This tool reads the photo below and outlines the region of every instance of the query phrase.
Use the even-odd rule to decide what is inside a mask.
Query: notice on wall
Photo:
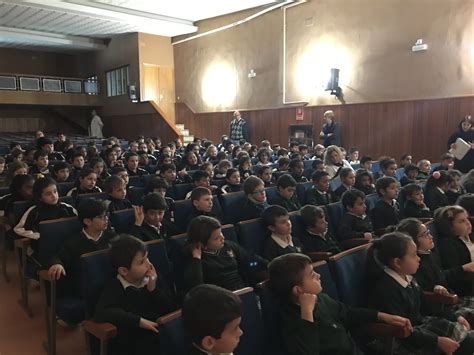
[[[304,109],[301,107],[297,108],[296,109],[296,121],[303,121],[304,119]]]

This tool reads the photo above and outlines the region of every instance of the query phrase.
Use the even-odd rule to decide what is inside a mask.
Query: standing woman
[[[450,136],[448,142],[448,148],[456,148],[456,139],[460,138],[467,142],[471,144],[471,149],[461,160],[455,159],[454,168],[461,171],[462,173],[466,173],[470,170],[474,168],[474,134],[473,121],[471,115],[466,115],[461,121],[459,125],[459,130]]]
[[[329,110],[324,113],[323,118],[324,123],[322,129],[320,133],[320,137],[323,141],[323,146],[327,147],[331,145],[335,145],[339,147],[341,146],[340,127],[339,123],[334,122],[334,112],[331,110]]]

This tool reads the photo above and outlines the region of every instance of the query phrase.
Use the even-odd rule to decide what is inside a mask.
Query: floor
[[[20,295],[18,274],[15,260],[11,251],[8,256],[8,273],[10,278],[10,282],[6,283],[2,275],[0,278],[0,355],[45,355],[46,351],[43,349],[42,344],[46,337],[42,299],[38,284],[30,284],[29,290],[30,294],[30,304],[34,315],[30,319],[19,305],[18,300]],[[65,354],[72,355],[82,355],[86,354],[86,350],[84,336],[80,327],[67,328],[57,325],[57,355]]]

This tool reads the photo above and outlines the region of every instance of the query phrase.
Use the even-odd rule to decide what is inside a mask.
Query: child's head
[[[246,155],[242,155],[238,160],[238,165],[240,169],[245,170],[250,170],[250,169],[252,165],[250,156]]]
[[[228,169],[229,169],[232,167],[232,163],[228,160],[226,159],[222,159],[224,160],[220,160],[217,166],[217,168],[218,172],[222,174],[226,174]]]
[[[139,161],[139,157],[137,153],[128,153],[126,156],[126,163],[129,170],[135,171],[138,167]]]
[[[199,170],[207,172],[209,176],[209,178],[211,181],[214,175],[214,173],[213,164],[210,162],[205,162],[200,166]]]
[[[413,164],[408,164],[404,166],[404,172],[408,179],[415,180],[419,173],[419,170],[417,166]]]
[[[431,175],[428,179],[426,184],[426,188],[427,190],[432,189],[437,187],[446,192],[447,191],[449,190],[451,183],[451,177],[446,170],[440,170],[432,173]]]
[[[214,285],[203,284],[194,288],[186,295],[183,303],[182,312],[183,323],[186,333],[192,342],[207,352],[213,354],[228,353],[232,353],[239,343],[239,338],[243,333],[239,326],[241,321],[242,311],[242,304],[240,298],[230,291]]]
[[[120,166],[116,166],[112,168],[111,173],[111,174],[119,177],[124,181],[127,186],[129,182],[129,175],[127,170],[126,169],[126,168]]]
[[[373,183],[373,177],[371,173],[369,171],[365,170],[361,170],[356,173],[355,183],[354,185],[356,189],[365,188],[369,188]]]
[[[116,199],[121,200],[125,199],[126,195],[126,184],[124,180],[118,176],[114,175],[112,175],[105,180],[104,184],[104,188],[105,192],[113,198]]]
[[[215,146],[211,144],[211,146],[210,144],[206,150],[205,156],[206,155],[207,157],[216,158],[217,156],[218,151],[216,147],[217,146]]]
[[[437,230],[440,236],[445,237],[467,237],[471,234],[472,230],[472,226],[470,222],[468,213],[465,209],[459,206],[453,205],[455,206],[447,206],[436,210],[434,216],[434,221]]]
[[[37,150],[34,155],[34,163],[37,167],[39,170],[43,170],[47,168],[49,162],[48,158],[48,154],[45,150],[39,149],[41,150]]]
[[[82,169],[84,166],[85,161],[82,153],[77,152],[73,154],[72,159],[72,164],[75,168],[80,169]]]
[[[166,202],[163,196],[157,193],[151,193],[146,195],[143,199],[143,203],[144,221],[149,224],[156,227],[160,227],[167,207]]]
[[[392,200],[398,197],[398,193],[397,180],[392,177],[385,176],[380,178],[376,181],[375,187],[377,194],[381,197],[386,200]]]
[[[227,183],[230,185],[239,185],[240,183],[240,173],[238,169],[231,168],[227,170],[225,178]]]
[[[257,174],[259,178],[265,182],[270,183],[271,183],[272,179],[272,169],[271,167],[267,165],[268,166],[263,166],[259,167]]]
[[[304,164],[302,160],[297,159],[293,159],[292,161],[291,159],[289,166],[289,170],[293,176],[297,177],[301,177],[303,174],[304,168]]]
[[[335,146],[336,145],[332,145],[328,147],[327,148],[324,155],[324,161],[325,165],[329,166],[338,165],[341,163],[344,158],[344,156],[339,147]]]
[[[411,275],[415,274],[418,268],[420,259],[417,254],[417,247],[411,237],[403,233],[397,232],[386,234],[381,237],[374,240],[370,249],[370,255],[384,267],[388,267],[401,275]]]
[[[280,256],[271,261],[269,265],[270,279],[270,288],[278,299],[283,302],[297,303],[300,295],[306,293],[317,295],[322,291],[320,279],[320,275],[315,272],[312,265],[311,260],[308,256],[301,254],[292,253]]]
[[[9,187],[11,193],[13,197],[21,198],[27,200],[31,200],[33,197],[33,192],[34,178],[30,175],[16,175],[13,179]]]
[[[298,147],[299,153],[304,156],[304,155],[308,154],[308,146],[304,144],[300,144]]]
[[[360,162],[361,168],[367,170],[367,171],[371,171],[372,167],[372,162],[373,160],[371,156],[366,156],[368,155],[361,157]]]
[[[65,162],[59,162],[54,165],[53,170],[53,177],[55,178],[57,182],[64,182],[68,180],[70,171],[69,166],[70,165]]]
[[[300,215],[303,222],[306,228],[310,230],[314,233],[318,235],[323,235],[327,232],[328,224],[325,218],[324,212],[322,208],[312,205],[305,205],[300,211]]]
[[[400,161],[400,165],[401,167],[405,167],[412,164],[412,155],[408,154],[403,154],[401,157]]]
[[[91,190],[95,187],[97,180],[97,175],[94,171],[93,169],[87,167],[81,170],[80,171],[78,177],[79,186],[81,189],[86,191]]]
[[[418,250],[428,251],[434,248],[434,243],[433,238],[428,228],[419,220],[415,218],[405,218],[397,225],[396,230],[409,236],[412,238],[416,245]]]
[[[461,181],[462,173],[458,170],[454,169],[450,169],[449,171],[448,169],[448,173],[451,178],[450,187],[452,189],[458,189],[461,185]]]
[[[52,178],[46,177],[44,178],[40,178],[36,180],[33,186],[33,198],[36,203],[42,202],[49,205],[55,205],[58,203],[59,197],[57,189],[56,182]]]
[[[243,189],[246,195],[250,198],[251,198],[260,203],[263,203],[266,199],[266,193],[264,188],[264,184],[263,180],[255,176],[250,176],[245,180],[243,185]]]
[[[421,159],[423,160],[418,161],[417,165],[421,173],[422,172],[426,174],[429,174],[431,170],[431,165],[430,161],[426,159]]]
[[[340,177],[342,184],[352,187],[355,183],[355,173],[352,168],[342,168],[340,172]]]
[[[152,267],[152,265],[148,258],[148,253],[147,248],[143,241],[130,235],[122,234],[119,239],[114,242],[108,252],[110,261],[113,267],[117,272],[117,274],[124,278],[127,281],[133,284],[138,285],[142,283]]]
[[[352,189],[343,193],[342,198],[342,204],[346,211],[351,213],[357,216],[362,216],[366,213],[365,194],[357,189]]]
[[[320,159],[315,159],[312,164],[312,166],[313,170],[318,171],[325,171],[325,167],[324,162]]]
[[[265,164],[269,163],[269,160],[270,156],[269,152],[267,148],[260,148],[258,151],[257,156],[258,160],[263,163]]]
[[[209,188],[210,186],[210,179],[209,175],[206,171],[198,170],[199,171],[195,171],[192,177],[192,180],[195,187],[204,187]]]
[[[212,217],[206,216],[197,216],[191,220],[187,230],[188,238],[186,244],[190,246],[198,244],[202,246],[203,250],[214,252],[220,250],[224,245],[225,238],[222,233],[221,226],[220,222],[216,219]]]
[[[213,205],[213,198],[211,192],[208,188],[202,187],[197,187],[192,190],[190,198],[193,205],[197,210],[202,212],[209,213],[212,211]]]
[[[271,232],[278,235],[290,235],[292,225],[290,220],[289,215],[286,209],[277,205],[273,205],[266,208],[263,212],[261,217],[264,224],[267,229]]]
[[[161,176],[166,180],[168,184],[172,184],[175,182],[176,178],[176,166],[173,164],[164,164],[159,168],[160,176]]]
[[[285,174],[278,178],[277,185],[277,187],[278,191],[283,198],[287,199],[291,199],[294,195],[296,191],[296,188],[297,184],[295,180],[291,175]]]
[[[145,194],[153,193],[157,193],[164,197],[166,196],[166,193],[169,186],[167,182],[163,178],[156,176],[151,179],[148,182],[146,186]]]
[[[87,198],[89,199],[82,200],[77,209],[78,213],[78,217],[81,222],[86,230],[89,229],[96,232],[101,232],[106,230],[108,226],[109,216],[108,218],[107,207],[106,202],[102,200]]]
[[[15,161],[8,164],[7,181],[7,182],[11,182],[14,177],[18,175],[26,175],[28,172],[28,166],[26,163],[22,162]]]
[[[359,159],[359,150],[357,148],[353,147],[349,149],[349,155],[350,161],[358,161]]]
[[[389,157],[386,157],[379,159],[379,165],[382,172],[385,176],[391,177],[395,177],[397,168],[397,164],[395,160],[395,159]]]
[[[277,161],[278,165],[278,169],[281,171],[285,171],[288,170],[288,169],[290,162],[289,158],[285,156],[281,156]]]
[[[456,202],[456,204],[464,208],[467,212],[470,217],[474,217],[474,195],[473,193],[470,193],[460,196]]]
[[[289,147],[290,152],[293,152],[294,153],[299,151],[299,147],[298,149],[299,144],[296,142],[290,142]]]
[[[420,203],[424,201],[424,196],[422,188],[418,185],[414,183],[412,183],[404,186],[402,190],[406,200],[415,202],[417,204],[422,204]]]
[[[312,174],[312,178],[313,186],[319,191],[323,192],[327,192],[329,189],[330,184],[329,181],[330,181],[329,174],[325,171],[318,171],[320,170],[316,171]]]
[[[441,157],[440,161],[443,168],[443,169],[448,170],[452,169],[454,165],[454,158],[453,154],[449,153],[444,153]]]
[[[98,157],[94,157],[89,161],[88,166],[93,169],[97,176],[101,176],[104,170],[105,163],[104,162],[102,158]]]
[[[186,165],[187,164],[189,166],[194,166],[198,164],[199,163],[197,155],[194,150],[190,150],[192,151],[188,151],[183,158]]]

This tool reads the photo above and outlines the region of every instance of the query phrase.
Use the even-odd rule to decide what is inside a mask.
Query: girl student
[[[354,188],[355,180],[355,173],[353,169],[349,168],[342,168],[339,175],[341,180],[341,184],[334,192],[334,193],[340,200],[345,191],[346,192]]]
[[[111,176],[111,174],[105,168],[105,163],[103,159],[99,157],[93,157],[89,162],[89,166],[96,174],[97,178],[96,185],[100,188],[102,188],[104,183],[107,178]]]
[[[369,171],[363,170],[357,170],[356,175],[354,187],[359,190],[363,192],[366,195],[376,193],[372,175]]]
[[[240,173],[238,169],[231,168],[229,169],[228,169],[225,176],[225,180],[226,184],[221,187],[220,192],[222,194],[223,194],[242,191],[241,177]]]
[[[70,190],[67,194],[67,196],[72,196],[73,200],[76,200],[78,195],[85,194],[96,193],[103,192],[100,188],[96,186],[97,179],[97,175],[92,168],[83,168],[80,172],[76,181],[76,186]]]
[[[433,214],[436,209],[449,205],[449,200],[446,193],[450,188],[451,182],[451,177],[447,171],[440,170],[432,173],[428,179],[426,185],[425,202],[428,207]]]
[[[470,332],[470,324],[464,317],[448,312],[442,317],[435,317],[431,315],[421,314],[426,301],[425,295],[413,276],[418,270],[420,259],[417,253],[417,246],[410,237],[400,232],[393,232],[385,235],[373,242],[368,254],[368,269],[373,273],[369,290],[369,305],[381,311],[409,318],[413,327],[412,333],[406,338],[399,340],[397,344],[399,354],[435,354],[437,349],[447,354],[472,354],[474,350],[474,332]]]

